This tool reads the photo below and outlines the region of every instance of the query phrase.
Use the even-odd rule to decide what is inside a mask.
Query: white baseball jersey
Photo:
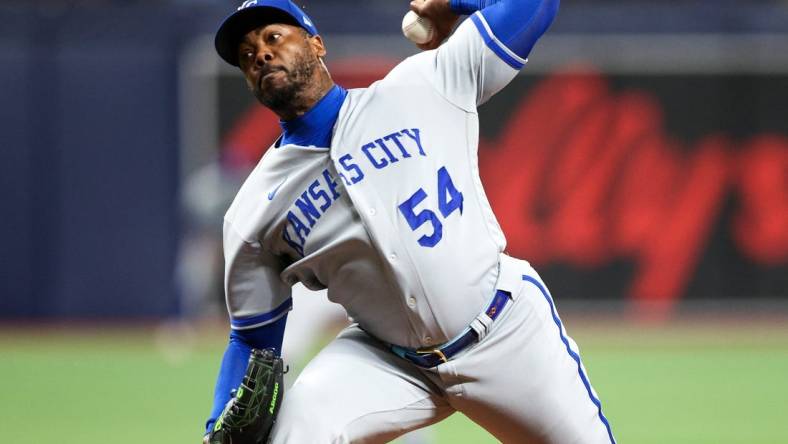
[[[234,329],[253,328],[276,320],[291,308],[290,286],[300,281],[312,289],[327,288],[330,300],[341,304],[365,332],[390,343],[413,348],[446,342],[467,327],[492,297],[498,276],[499,256],[506,242],[483,191],[477,166],[478,128],[477,107],[511,81],[525,61],[498,44],[480,13],[465,21],[442,47],[410,57],[369,88],[350,90],[340,111],[329,147],[287,145],[270,148],[247,180],[225,216],[224,235],[227,303]]]

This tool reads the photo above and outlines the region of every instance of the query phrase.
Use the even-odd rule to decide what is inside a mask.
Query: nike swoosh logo
[[[273,200],[275,196],[279,189],[283,186],[287,179],[287,177],[286,176],[279,185],[271,191],[268,195],[268,200],[271,201]]]

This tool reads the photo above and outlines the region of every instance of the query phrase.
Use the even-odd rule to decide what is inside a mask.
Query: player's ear
[[[321,58],[328,54],[324,44],[322,38],[318,35],[308,37],[309,44],[316,56]]]

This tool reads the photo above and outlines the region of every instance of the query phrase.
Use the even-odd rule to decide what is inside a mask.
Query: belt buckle
[[[447,357],[445,355],[439,348],[434,348],[436,349],[424,349],[416,350],[416,353],[420,355],[427,355],[434,354],[439,357],[439,358],[443,363],[447,363],[448,361]]]

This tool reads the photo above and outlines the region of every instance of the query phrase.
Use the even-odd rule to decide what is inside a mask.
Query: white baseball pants
[[[272,439],[273,444],[379,443],[388,442],[407,432],[438,422],[458,410],[505,443],[609,444],[615,442],[597,396],[580,361],[577,344],[566,334],[547,289],[527,262],[501,256],[522,273],[519,289],[512,291],[513,301],[508,303],[486,337],[449,361],[432,369],[422,369],[395,355],[382,344],[354,325],[347,328],[311,361],[285,396]]]

